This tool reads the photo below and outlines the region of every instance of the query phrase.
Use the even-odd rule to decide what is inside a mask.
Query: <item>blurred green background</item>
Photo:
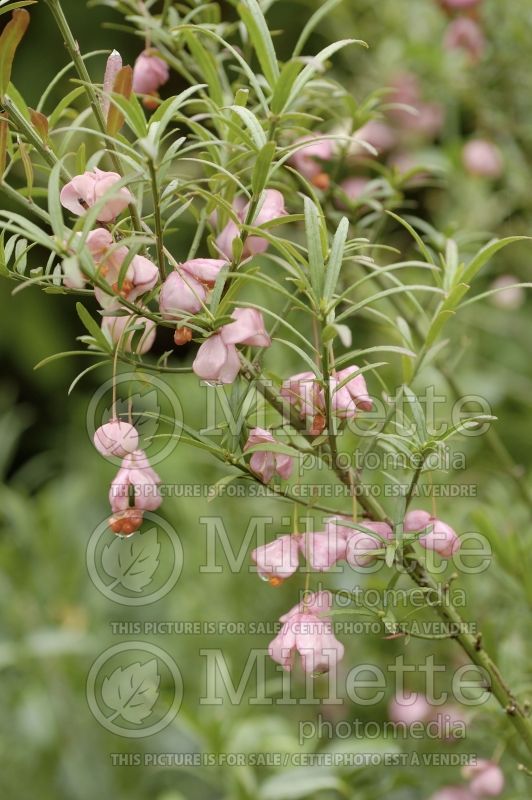
[[[108,516],[107,487],[115,471],[92,447],[85,422],[90,399],[111,374],[108,366],[91,373],[67,395],[67,388],[86,365],[83,359],[58,360],[36,371],[34,365],[54,352],[70,350],[82,330],[71,299],[29,288],[12,295],[12,285],[3,280],[0,286],[0,355],[4,374],[0,388],[0,465],[3,481],[0,507],[1,699],[0,745],[4,756],[0,779],[3,797],[22,800],[35,793],[42,800],[104,797],[164,800],[189,798],[308,797],[325,800],[339,796],[422,800],[442,785],[460,782],[458,767],[374,768],[300,773],[295,779],[274,768],[197,768],[114,766],[112,753],[300,752],[298,721],[332,713],[335,720],[386,719],[393,686],[378,707],[273,706],[248,704],[199,705],[208,678],[201,648],[223,648],[236,683],[252,647],[265,648],[271,635],[118,635],[111,623],[147,621],[275,621],[294,601],[296,582],[274,590],[246,571],[199,574],[208,543],[199,516],[221,516],[235,551],[240,548],[250,516],[270,514],[276,522],[267,529],[267,538],[290,527],[280,519],[292,512],[287,503],[249,498],[167,498],[160,511],[180,536],[184,554],[183,571],[173,591],[151,606],[122,606],[101,595],[87,574],[86,549],[90,535]],[[324,19],[307,48],[309,53],[334,39],[353,35],[370,43],[370,51],[349,48],[335,60],[337,76],[348,83],[357,102],[404,70],[418,74],[427,99],[441,103],[447,112],[443,130],[435,140],[412,144],[412,150],[442,167],[443,187],[411,193],[408,201],[437,228],[466,242],[478,234],[530,234],[532,215],[530,188],[532,147],[531,74],[532,8],[526,0],[506,6],[487,0],[483,12],[489,51],[480,64],[469,69],[458,55],[443,52],[441,42],[447,21],[437,4],[426,0],[347,0]],[[531,603],[530,512],[503,464],[481,437],[467,443],[468,473],[442,476],[442,480],[477,484],[479,497],[442,501],[438,513],[460,531],[479,530],[491,538],[496,556],[487,575],[465,580],[469,601],[465,617],[477,620],[507,679],[520,692],[530,687],[527,621]],[[474,305],[451,326],[450,368],[456,371],[464,391],[487,397],[499,421],[495,425],[531,491],[530,419],[532,388],[531,300],[526,299],[511,312],[488,301]],[[180,667],[184,684],[183,707],[170,727],[148,739],[129,739],[108,733],[90,713],[85,694],[86,677],[95,658],[109,646],[136,637],[165,649]],[[66,63],[66,55],[44,3],[33,6],[31,28],[18,53],[13,80],[30,105],[34,105],[53,75]],[[122,16],[110,8],[69,0],[62,3],[83,51],[117,49],[132,63],[141,46],[133,37],[104,23],[119,25]],[[345,669],[360,663],[388,664],[403,651],[410,663],[422,662],[430,651],[450,667],[463,663],[452,643],[386,641],[376,635],[341,636],[346,646]],[[211,484],[230,472],[182,443],[157,468],[166,484]],[[479,132],[496,141],[504,155],[504,176],[496,183],[469,177],[461,166],[462,141]],[[446,745],[449,752],[476,752],[486,758],[506,743],[507,728],[496,707],[476,711],[466,740]],[[319,3],[274,2],[269,14],[281,54],[288,53],[301,30],[301,22]],[[522,243],[492,260],[482,280],[486,290],[498,275],[509,274],[530,281],[531,248]],[[168,378],[169,390],[180,398],[188,425],[202,425],[205,396],[192,375]],[[393,753],[398,744],[383,739],[335,741],[313,739],[303,749]],[[529,797],[526,779],[506,756],[507,798]],[[275,371],[286,376],[299,367],[288,354],[275,364]],[[438,752],[445,748],[437,741],[399,747]],[[271,664],[266,675],[271,693],[279,692],[279,677]],[[105,55],[90,61],[93,78],[100,81]],[[347,577],[382,589],[387,579],[381,575],[364,579]],[[364,342],[376,343],[369,326],[358,333]],[[163,332],[155,348],[160,354],[170,346]],[[443,388],[436,373],[425,378]],[[464,345],[465,352],[456,366],[453,359]],[[190,241],[193,231],[185,228],[182,241]],[[148,377],[138,391],[150,392]]]

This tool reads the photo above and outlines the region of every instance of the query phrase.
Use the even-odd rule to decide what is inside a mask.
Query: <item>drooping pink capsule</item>
[[[93,441],[96,448],[103,456],[113,456],[121,458],[138,449],[139,438],[138,433],[132,424],[115,418],[104,424],[97,429],[94,435]]]

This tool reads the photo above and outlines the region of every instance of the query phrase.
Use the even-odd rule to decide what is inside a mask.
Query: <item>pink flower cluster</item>
[[[113,532],[125,536],[131,535],[142,526],[144,511],[154,511],[159,507],[162,501],[159,491],[160,478],[150,465],[145,452],[138,448],[139,442],[138,432],[130,423],[114,418],[97,429],[94,435],[94,446],[105,457],[117,457],[122,459],[121,466],[110,487],[109,500],[113,514],[108,523]]]
[[[312,372],[306,371],[292,376],[283,382],[281,389],[281,395],[292,405],[298,409],[301,419],[306,420],[311,435],[317,435],[322,432],[326,424],[327,413],[325,391]],[[368,411],[372,410],[373,404],[368,392],[365,380],[356,364],[338,371],[336,375],[329,378],[332,410],[339,419],[351,419],[355,417],[359,410]]]
[[[141,255],[135,255],[130,261],[123,275],[122,266],[130,254],[128,248],[117,243],[107,228],[97,227],[88,234],[85,244],[95,265],[95,278],[107,285],[107,291],[97,284],[94,290],[96,298],[106,313],[102,320],[101,327],[115,345],[122,340],[124,350],[145,353],[152,347],[155,337],[156,327],[154,322],[144,317],[133,315],[122,305],[121,298],[133,303],[156,286],[158,279],[158,269],[149,259]],[[105,223],[112,222],[133,199],[126,187],[120,187],[114,192],[113,187],[121,179],[117,173],[96,169],[73,178],[62,190],[60,197],[63,206],[80,217],[91,207],[109,195],[98,214],[98,220]],[[70,288],[82,288],[86,282],[78,267],[67,259],[63,283]],[[138,344],[133,345],[134,329],[140,329]]]

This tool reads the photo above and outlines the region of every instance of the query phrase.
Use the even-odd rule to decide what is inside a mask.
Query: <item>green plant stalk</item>
[[[65,46],[68,51],[77,72],[82,82],[98,126],[102,133],[106,134],[106,124],[100,104],[91,79],[84,61],[81,56],[79,46],[73,35],[60,3],[59,0],[45,0],[51,11],[59,30],[62,34]],[[107,143],[107,147],[113,165],[117,172],[123,175],[124,172],[119,155],[113,144]],[[138,233],[142,233],[142,223],[136,205],[132,202],[128,206],[134,228]]]
[[[19,193],[3,180],[0,183],[0,190],[14,202],[22,206],[27,212],[35,214],[37,216],[46,223],[50,225],[50,218],[46,211]]]

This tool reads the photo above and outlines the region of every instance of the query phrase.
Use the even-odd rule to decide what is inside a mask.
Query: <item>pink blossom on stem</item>
[[[501,177],[503,170],[503,161],[501,153],[497,146],[487,140],[477,138],[467,142],[463,149],[462,158],[464,166],[469,173],[476,176],[495,179]]]
[[[80,216],[84,214],[88,208],[93,207],[105,194],[110,193],[108,199],[100,210],[97,219],[101,222],[112,222],[127,206],[133,199],[131,194],[126,187],[120,187],[113,193],[112,188],[121,178],[116,172],[106,172],[96,168],[75,177],[64,186],[60,195],[61,204],[75,215]]]
[[[158,98],[158,91],[161,86],[169,80],[169,68],[166,62],[156,55],[156,51],[152,50],[146,50],[138,56],[135,62],[133,72],[133,91],[139,94],[146,95],[144,103],[148,108],[154,107]]]
[[[465,778],[470,781],[469,785],[469,789],[475,797],[494,797],[500,795],[504,788],[505,782],[503,773],[499,766],[493,762],[485,759],[478,759],[476,765],[469,765],[463,768],[462,772]]]
[[[336,375],[336,379],[339,384],[347,380],[342,388],[345,388],[355,403],[356,407],[364,411],[371,411],[373,407],[373,402],[368,393],[366,382],[364,376],[359,372],[359,368],[355,365],[339,370]]]
[[[185,315],[196,314],[200,312],[206,300],[207,292],[203,284],[199,282],[191,275],[180,269],[172,272],[165,280],[161,289],[159,300],[160,312],[165,319],[173,319],[178,320]]]
[[[262,347],[267,347],[271,345],[271,339],[265,329],[262,313],[252,308],[235,308],[232,314],[233,322],[223,326],[214,334],[207,339],[200,347],[192,366],[195,373],[204,380],[222,383],[232,383],[240,370],[240,361],[235,344],[241,344]]]
[[[253,453],[250,460],[250,467],[254,473],[258,475],[264,483],[268,483],[273,477],[275,473],[284,479],[289,479],[293,468],[293,460],[291,456],[280,453],[263,451]],[[256,427],[251,430],[244,448],[244,452],[254,445],[265,443],[276,443],[275,439],[269,431],[262,428]]]
[[[138,449],[139,437],[137,432],[133,425],[115,418],[99,427],[95,432],[93,440],[96,448],[103,456],[114,456],[122,458]]]
[[[324,532],[308,533],[301,536],[300,543],[300,548],[313,570],[320,571],[326,571],[339,561],[345,559],[346,555],[346,542],[343,537],[332,531],[322,531]]]
[[[128,313],[117,316],[107,315],[102,318],[101,328],[115,345],[120,342],[125,352],[134,352],[139,355],[147,353],[153,345],[156,335],[156,325],[154,321],[147,318],[129,313],[127,309],[119,309]]]
[[[327,672],[335,668],[344,655],[344,645],[335,638],[331,618],[325,615],[330,609],[332,598],[330,592],[322,591],[311,595],[280,618],[284,624],[278,635],[269,645],[269,653],[273,660],[282,665],[288,672],[294,667],[296,652],[300,655],[302,667],[306,673],[315,674]]]
[[[254,227],[258,227],[286,215],[284,196],[278,190],[270,189],[264,192],[262,203],[252,223]],[[233,255],[232,251],[233,241],[241,235],[238,225],[231,219],[216,239],[217,249],[231,262]],[[242,254],[243,258],[248,258],[254,255],[258,255],[266,251],[269,245],[267,240],[259,236],[248,236],[245,241]],[[249,204],[246,204],[237,214],[239,222],[243,224],[247,217],[249,210]]]
[[[106,282],[117,296],[133,301],[148,291],[154,288],[158,280],[159,274],[158,268],[146,257],[139,255],[133,257],[119,286],[119,280],[123,262],[128,256],[128,248],[115,243],[111,234],[104,228],[97,228],[88,234],[86,241],[86,245],[97,267],[98,277]],[[109,308],[116,305],[117,298],[110,295],[101,288],[96,285],[95,295],[102,308]]]
[[[428,532],[419,538],[419,544],[426,549],[435,551],[444,558],[449,558],[460,549],[460,539],[452,528],[442,521],[430,515],[428,512],[419,510],[407,512],[403,523],[405,532],[416,532],[429,528]]]
[[[123,458],[121,466],[110,487],[109,500],[113,516],[110,521],[110,527],[114,532],[129,535],[141,526],[144,511],[154,511],[159,507],[162,501],[159,490],[160,478],[150,465],[145,452],[141,450],[137,450]]]
[[[472,62],[476,62],[480,60],[484,53],[486,45],[486,40],[482,29],[476,21],[468,17],[460,16],[450,22],[444,37],[444,47],[448,50],[454,50],[459,49],[465,51],[469,56]]]
[[[359,524],[368,530],[367,532],[347,528],[348,533],[346,537],[346,560],[352,568],[370,566],[375,560],[375,556],[372,555],[371,551],[376,550],[381,550],[386,547],[386,542],[393,538],[393,532],[391,527],[386,523],[362,519]],[[373,537],[372,533],[377,534]]]
[[[257,566],[257,571],[260,577],[268,581],[274,586],[278,586],[285,580],[293,575],[299,566],[299,535],[283,535],[264,546],[260,546],[252,551],[251,557]]]

